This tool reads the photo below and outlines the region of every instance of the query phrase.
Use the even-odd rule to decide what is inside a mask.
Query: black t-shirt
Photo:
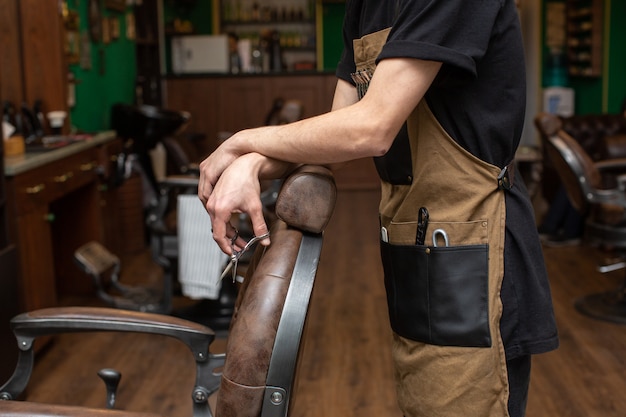
[[[425,97],[435,117],[450,136],[474,156],[502,168],[512,161],[520,139],[524,120],[526,90],[523,48],[518,14],[513,0],[347,0],[343,34],[345,48],[337,70],[337,77],[353,83],[350,75],[355,69],[352,40],[389,27],[391,31],[378,59],[405,57],[443,62],[442,68]],[[542,251],[537,234],[533,210],[522,179],[517,176],[513,189],[506,193],[505,276],[501,293],[504,308],[501,327],[507,358],[543,352],[556,348],[558,341],[550,291]]]

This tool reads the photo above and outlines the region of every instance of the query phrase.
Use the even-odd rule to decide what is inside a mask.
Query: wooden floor
[[[326,233],[321,263],[311,305],[292,416],[305,417],[337,417],[402,416],[395,403],[390,357],[390,337],[378,250],[377,191],[340,191],[336,211]],[[623,417],[626,410],[626,327],[589,318],[574,310],[574,299],[589,293],[616,288],[622,280],[623,272],[602,275],[595,271],[598,253],[583,247],[545,248],[562,345],[557,351],[534,357],[528,412],[528,417]],[[184,346],[175,341],[155,336],[97,334],[59,336],[40,357],[28,393],[29,400],[98,406],[104,402],[104,386],[95,374],[101,367],[113,367],[120,370],[123,376],[118,395],[119,407],[133,410],[151,410],[175,417],[190,415],[190,388],[194,377],[192,358]],[[125,262],[125,273],[158,275],[159,271],[144,254]],[[223,349],[223,340],[218,340],[214,352]]]

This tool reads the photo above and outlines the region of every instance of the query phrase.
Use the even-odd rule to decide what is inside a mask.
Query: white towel
[[[220,282],[220,276],[229,258],[221,250],[212,237],[210,217],[203,207],[196,195],[179,195],[177,199],[179,267],[179,277],[182,293],[186,296],[193,299],[215,299],[219,298]]]

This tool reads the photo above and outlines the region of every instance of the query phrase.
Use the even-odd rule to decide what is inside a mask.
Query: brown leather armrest
[[[318,233],[322,232],[332,216],[336,200],[336,194],[335,181],[331,171],[323,166],[305,165],[300,167],[289,176],[284,182],[276,203],[276,215],[287,224],[307,232]]]

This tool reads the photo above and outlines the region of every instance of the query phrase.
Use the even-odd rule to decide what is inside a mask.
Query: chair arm
[[[613,159],[607,159],[600,161],[595,162],[594,164],[600,171],[615,170],[624,170],[626,173],[626,158],[617,158]]]
[[[108,308],[90,307],[61,307],[36,310],[18,315],[11,320],[11,326],[17,338],[20,349],[27,349],[34,339],[41,336],[65,333],[70,333],[90,331],[109,331],[134,332],[156,334],[177,338],[191,349],[197,360],[207,360],[206,356],[210,343],[216,338],[213,330],[200,324],[170,316],[141,312]]]
[[[608,159],[596,162],[594,164],[598,169],[601,173],[605,173],[610,172],[612,177],[614,177],[617,184],[617,190],[621,191],[622,193],[626,191],[626,158],[615,158],[611,159]],[[619,205],[624,205],[620,201]]]
[[[190,163],[186,166],[186,173],[190,175],[200,176],[200,170],[199,163],[192,163],[194,162]]]
[[[166,177],[159,181],[158,185],[163,188],[187,188],[198,187],[199,179],[197,175],[172,175]]]
[[[196,384],[193,391],[195,406],[202,409],[197,415],[208,415],[204,409],[209,409],[205,399],[219,387],[220,376],[213,370],[223,365],[225,356],[221,354],[216,355],[209,353],[209,346],[215,338],[213,330],[200,324],[170,316],[109,308],[87,307],[58,307],[38,310],[21,314],[11,319],[11,326],[16,337],[20,352],[15,372],[8,382],[0,387],[0,399],[16,399],[24,390],[30,378],[34,363],[33,342],[37,337],[65,333],[96,331],[136,332],[174,337],[189,347],[193,354],[196,362]]]

